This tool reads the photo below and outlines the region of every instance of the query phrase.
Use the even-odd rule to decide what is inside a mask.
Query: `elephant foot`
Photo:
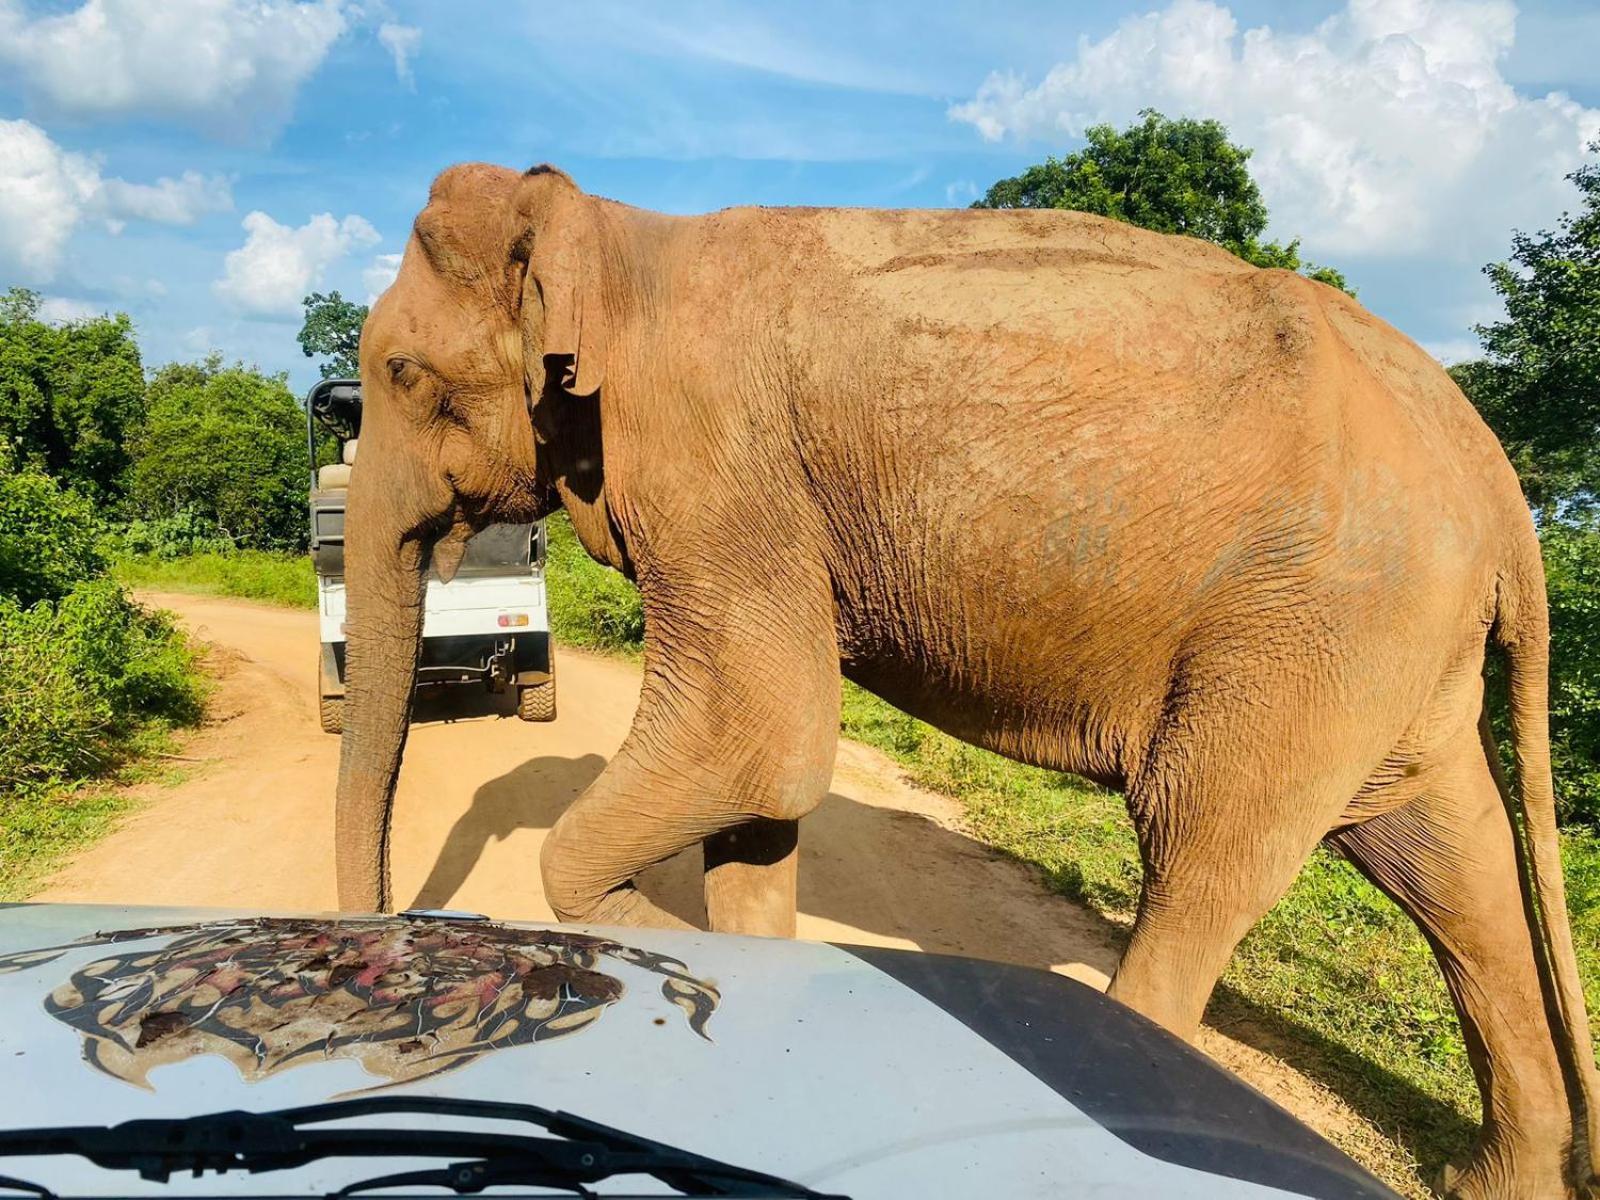
[[[553,905],[559,919],[564,922],[581,924],[690,930],[696,930],[695,926],[662,909],[629,884],[607,893],[594,903],[580,908]]]
[[[1593,1194],[1589,1187],[1577,1188],[1572,1181],[1566,1135],[1558,1133],[1539,1138],[1526,1133],[1519,1134],[1486,1132],[1465,1164],[1447,1164],[1442,1171],[1440,1193],[1448,1200],[1542,1200],[1565,1197],[1587,1197]]]

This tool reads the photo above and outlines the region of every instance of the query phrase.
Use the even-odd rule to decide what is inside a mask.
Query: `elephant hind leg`
[[[1238,942],[1287,889],[1317,842],[1321,831],[1298,819],[1289,829],[1271,827],[1282,811],[1259,803],[1238,804],[1225,794],[1194,793],[1181,803],[1183,815],[1162,813],[1145,822],[1136,818],[1145,865],[1144,885],[1131,937],[1107,993],[1186,1040],[1195,1036],[1212,992]]]
[[[1144,862],[1144,882],[1132,935],[1107,992],[1182,1038],[1194,1037],[1216,982],[1240,940],[1285,891],[1359,782],[1364,768],[1339,765],[1379,758],[1380,750],[1362,746],[1359,731],[1336,719],[1295,721],[1288,728],[1249,724],[1260,712],[1292,714],[1292,707],[1262,705],[1259,711],[1242,708],[1173,721],[1173,732],[1156,741],[1147,765],[1129,789],[1128,800]]]
[[[1462,1197],[1554,1197],[1571,1193],[1564,1177],[1572,1129],[1571,1110],[1541,988],[1509,819],[1477,736],[1461,736],[1425,794],[1392,811],[1331,835],[1329,840],[1418,923],[1433,948],[1459,1016],[1469,1056],[1483,1099],[1484,1123],[1472,1156],[1462,1171],[1452,1171],[1446,1194]]]

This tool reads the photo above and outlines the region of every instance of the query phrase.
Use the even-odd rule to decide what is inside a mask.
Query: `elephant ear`
[[[534,168],[526,178],[540,193],[535,200],[523,300],[525,319],[531,304],[538,303],[543,313],[542,355],[565,391],[576,396],[594,395],[603,383],[608,333],[600,284],[601,270],[596,224],[592,204],[563,173],[550,168]]]

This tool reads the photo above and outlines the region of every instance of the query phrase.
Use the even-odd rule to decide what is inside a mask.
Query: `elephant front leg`
[[[840,682],[831,595],[824,572],[797,563],[744,580],[721,577],[700,586],[643,584],[647,624],[646,677],[633,727],[619,752],[588,791],[559,819],[545,842],[541,865],[546,897],[560,919],[590,923],[685,927],[638,891],[632,881],[646,868],[700,842],[705,852],[707,910],[713,930],[788,937],[794,934],[798,819],[818,805],[831,779],[839,716]]]

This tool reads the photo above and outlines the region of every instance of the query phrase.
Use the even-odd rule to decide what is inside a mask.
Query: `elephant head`
[[[495,521],[535,521],[566,501],[585,544],[608,558],[599,475],[597,398],[607,359],[606,295],[600,279],[599,204],[552,167],[524,173],[475,163],[449,169],[436,180],[406,248],[396,281],[373,306],[362,333],[360,359],[364,401],[360,454],[351,479],[346,519],[347,693],[336,815],[338,897],[342,910],[387,909],[389,812],[407,732],[415,670],[420,652],[425,579],[430,565],[445,579],[452,577],[472,533]],[[565,423],[570,435],[555,438],[555,426]]]

